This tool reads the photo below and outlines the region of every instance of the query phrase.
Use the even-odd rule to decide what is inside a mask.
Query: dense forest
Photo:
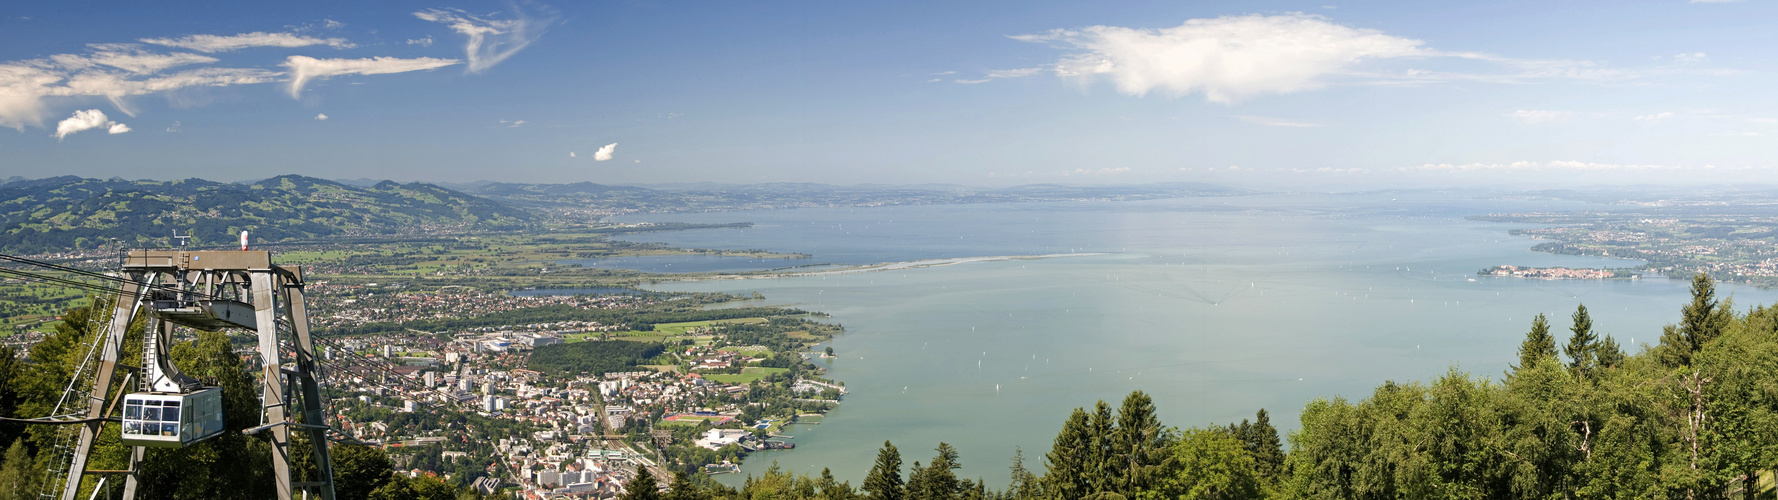
[[[640,342],[617,340],[602,340],[541,346],[535,349],[528,361],[528,367],[534,370],[560,376],[600,375],[610,372],[633,371],[639,362],[659,356],[664,350],[663,344],[656,342]]]
[[[1681,322],[1665,327],[1659,344],[1626,354],[1613,338],[1593,332],[1591,315],[1583,306],[1572,313],[1573,326],[1567,333],[1552,332],[1545,316],[1537,316],[1519,350],[1519,361],[1498,379],[1451,371],[1428,382],[1384,382],[1366,399],[1320,398],[1307,404],[1286,448],[1263,409],[1255,421],[1200,429],[1163,426],[1148,395],[1132,392],[1115,412],[1105,402],[1077,410],[1063,422],[1052,449],[1034,464],[1019,454],[1010,465],[1011,483],[1005,491],[986,488],[980,479],[957,478],[960,452],[939,442],[930,461],[905,467],[899,448],[886,442],[861,486],[836,481],[829,472],[807,477],[773,469],[738,488],[699,485],[685,477],[676,478],[668,494],[634,490],[626,498],[711,499],[1099,499],[1182,498],[1186,499],[1629,498],[1713,499],[1772,498],[1772,475],[1778,460],[1778,306],[1762,306],[1737,314],[1729,300],[1718,300],[1711,279],[1699,274],[1692,282],[1692,301],[1681,308]]]

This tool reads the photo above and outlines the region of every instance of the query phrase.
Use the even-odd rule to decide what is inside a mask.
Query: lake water
[[[1465,216],[1506,211],[1599,209],[1584,204],[1474,199],[1459,192],[1344,195],[1275,195],[1134,202],[995,204],[785,210],[625,217],[623,221],[755,222],[755,228],[652,233],[633,238],[682,246],[810,253],[813,261],[852,264],[995,255],[1090,254],[1035,260],[1009,260],[847,275],[662,284],[659,290],[763,292],[764,303],[825,311],[849,331],[833,343],[830,377],[845,381],[852,393],[822,424],[797,429],[795,451],[755,453],[742,468],[755,475],[775,461],[788,470],[813,474],[829,466],[837,477],[859,485],[883,440],[894,441],[907,463],[928,461],[940,440],[961,452],[962,475],[1004,487],[1015,447],[1035,466],[1071,409],[1102,399],[1115,404],[1133,389],[1152,394],[1165,424],[1184,427],[1237,422],[1266,407],[1282,431],[1295,429],[1300,408],[1315,396],[1363,398],[1385,380],[1426,380],[1453,368],[1497,379],[1512,360],[1534,313],[1548,313],[1559,332],[1580,302],[1591,308],[1597,329],[1628,345],[1656,342],[1662,325],[1676,321],[1689,283],[1657,277],[1634,281],[1543,281],[1476,277],[1477,270],[1495,265],[1627,266],[1628,261],[1529,252],[1535,241],[1506,234],[1512,226],[1463,220]],[[1778,300],[1772,291],[1724,285],[1742,306]],[[735,485],[743,476],[726,474],[718,479]]]
[[[612,257],[595,259],[573,259],[556,261],[560,263],[577,265],[582,267],[604,269],[631,269],[655,273],[741,272],[809,265],[811,261],[804,259],[754,258],[735,256],[701,255],[649,255],[645,256]]]
[[[532,296],[573,295],[596,295],[619,294],[638,294],[638,290],[614,287],[597,287],[595,288],[555,288],[516,290],[509,292],[510,295],[527,297]]]

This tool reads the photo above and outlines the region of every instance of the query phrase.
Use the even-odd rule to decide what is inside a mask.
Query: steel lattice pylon
[[[113,387],[128,327],[139,312],[155,318],[145,335],[144,387],[174,393],[191,391],[199,384],[177,372],[165,355],[165,342],[173,323],[209,330],[235,328],[255,331],[259,340],[263,425],[240,432],[269,432],[278,499],[291,500],[299,490],[326,500],[335,499],[325,415],[321,400],[318,367],[309,330],[301,268],[273,266],[269,251],[243,251],[138,250],[126,253],[120,266],[123,281],[107,328],[102,331],[89,391],[69,391],[89,403],[81,415],[91,421],[79,426],[77,444],[72,448],[60,499],[77,500],[94,443],[115,405],[107,405],[106,397],[114,391],[127,392],[127,387]],[[291,426],[306,432],[314,450],[316,478],[311,481],[293,482],[289,445]],[[109,471],[125,475],[124,498],[133,499],[137,485],[136,473],[145,448],[133,447],[128,471]],[[286,340],[293,356],[287,369],[279,345]]]

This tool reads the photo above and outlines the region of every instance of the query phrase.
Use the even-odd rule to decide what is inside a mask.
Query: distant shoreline
[[[1103,255],[1105,253],[1067,253],[1063,254],[1017,255],[929,259],[875,264],[820,271],[790,272],[751,274],[723,274],[681,278],[676,281],[702,281],[725,280],[768,279],[839,275],[944,266],[977,262],[1021,260],[1032,260],[1067,257]]]

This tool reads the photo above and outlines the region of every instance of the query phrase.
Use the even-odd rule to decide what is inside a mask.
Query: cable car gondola
[[[222,392],[221,388],[212,387],[188,393],[132,393],[125,396],[122,423],[122,443],[132,446],[157,447],[184,447],[220,435],[224,430]]]

